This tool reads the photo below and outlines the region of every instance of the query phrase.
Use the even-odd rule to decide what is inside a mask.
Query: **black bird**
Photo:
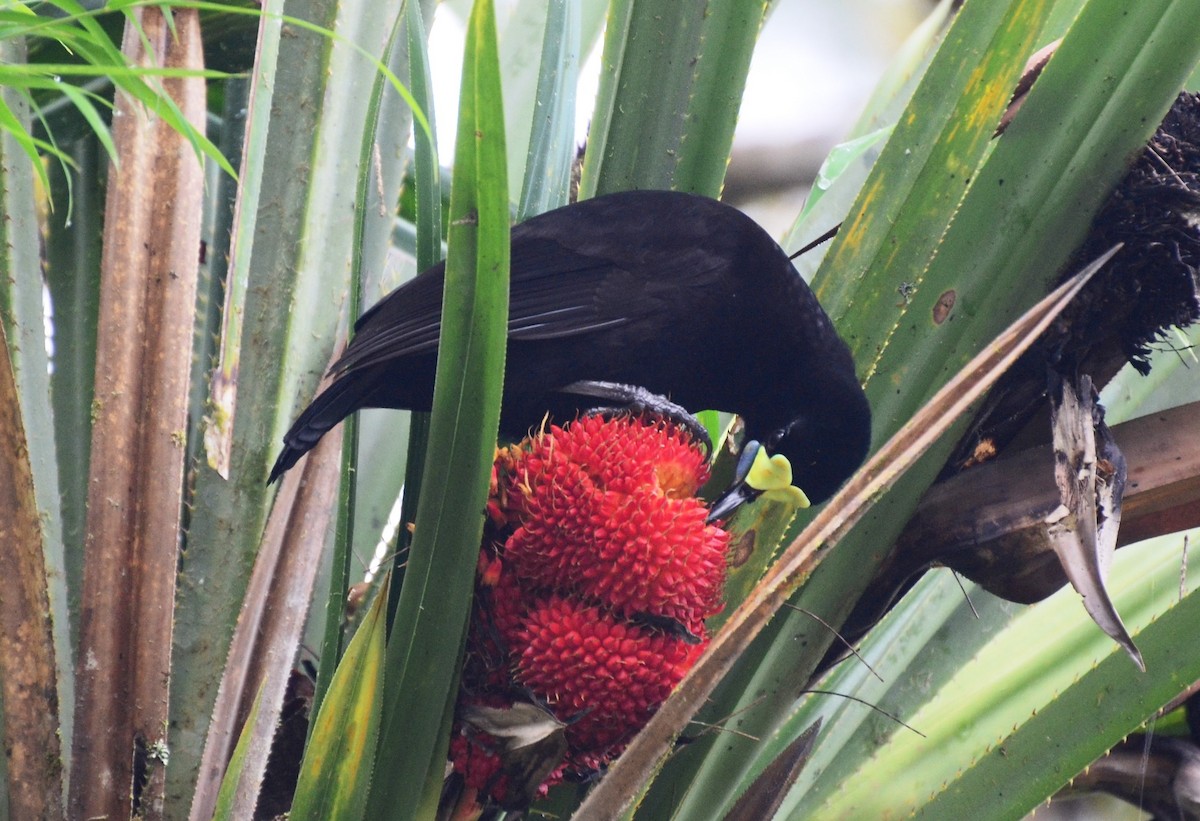
[[[560,422],[601,405],[640,405],[649,391],[691,410],[715,409],[740,413],[748,437],[789,458],[795,483],[816,503],[829,497],[864,459],[869,444],[870,413],[848,349],[784,251],[762,228],[736,209],[709,198],[669,191],[633,191],[596,197],[537,216],[512,228],[508,345],[500,431],[517,439],[539,424],[547,412]],[[440,263],[387,295],[356,322],[354,338],[332,370],[337,379],[295,420],[269,478],[273,482],[345,416],[363,407],[431,409],[445,267]]]

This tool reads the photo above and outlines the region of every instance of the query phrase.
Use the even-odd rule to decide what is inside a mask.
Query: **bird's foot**
[[[559,392],[597,400],[597,405],[586,410],[587,414],[610,415],[653,415],[672,422],[685,429],[694,440],[702,443],[707,456],[712,454],[712,443],[707,430],[698,419],[681,406],[660,395],[638,386],[621,383],[585,380],[569,384]]]

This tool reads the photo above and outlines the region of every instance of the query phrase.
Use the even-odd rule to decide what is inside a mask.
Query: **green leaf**
[[[74,167],[51,163],[48,172],[51,181],[50,196],[60,203],[73,199],[71,210],[60,208],[47,216],[45,244],[45,278],[53,308],[54,348],[50,378],[57,463],[72,466],[69,471],[59,471],[67,589],[78,595],[81,584],[92,423],[92,408],[99,298],[101,242],[107,159],[96,136],[86,135],[67,149],[74,159]]]
[[[282,435],[328,365],[339,325],[345,321],[345,296],[349,280],[355,187],[345,182],[356,178],[368,97],[336,90],[375,74],[381,64],[356,42],[382,49],[379,32],[397,13],[399,2],[308,0],[286,3],[291,16],[281,18],[282,0],[265,3],[250,103],[225,306],[220,369],[213,375],[212,405],[196,412],[209,414],[212,426],[207,455],[229,453],[229,462],[197,465],[193,503],[178,591],[172,697],[170,797],[179,801],[193,792],[204,734],[209,724],[217,684],[272,495],[263,483]],[[364,263],[381,267],[381,259]]]
[[[262,702],[263,689],[261,686],[255,697],[243,728],[221,781],[212,821],[236,821],[235,807],[238,803],[238,792],[243,789],[242,777],[253,740],[253,729],[256,725]]]
[[[410,42],[410,57],[409,68],[414,97],[428,112],[430,131],[427,135],[416,135],[413,156],[412,198],[414,203],[415,239],[412,254],[416,262],[416,272],[426,270],[443,259],[443,213],[445,188],[437,153],[433,91],[423,18],[418,7],[410,6],[407,11]],[[400,524],[393,542],[396,548],[392,563],[396,580],[402,579],[412,537],[404,526],[415,519],[422,483],[428,446],[429,414],[422,412],[409,413],[406,459],[401,475],[404,494],[401,500]],[[401,586],[393,584],[388,614],[393,615]]]
[[[580,0],[550,0],[547,11],[527,159],[524,164],[524,183],[517,212],[518,222],[568,203],[571,171],[575,156],[575,89],[578,82],[580,51]]]
[[[12,522],[8,549],[14,563],[19,556],[25,573],[7,580],[11,587],[6,596],[4,643],[14,652],[22,648],[29,670],[18,670],[5,665],[7,699],[22,694],[19,703],[4,706],[8,720],[22,722],[23,711],[34,709],[39,715],[24,722],[21,747],[39,730],[54,731],[49,725],[61,721],[58,738],[45,738],[39,754],[59,755],[55,750],[70,749],[75,668],[69,656],[71,647],[60,482],[66,479],[57,460],[57,437],[51,406],[51,370],[47,352],[44,290],[36,196],[36,177],[47,180],[44,166],[20,136],[28,131],[29,113],[21,90],[0,87],[0,109],[12,116],[16,131],[0,130],[0,325],[6,338],[1,355],[8,357],[16,398],[6,435],[11,437],[9,454],[20,454],[20,461],[7,466],[5,483],[22,503],[0,511],[6,531]],[[8,777],[31,779],[46,790],[56,790],[62,774],[24,766],[33,750],[16,750],[5,770]],[[26,57],[23,42],[0,42],[0,62],[22,63]],[[31,513],[41,542],[24,540],[25,513]],[[56,700],[64,718],[47,714],[46,705]],[[15,813],[34,804],[13,803]],[[13,792],[14,803],[24,799]]]
[[[451,209],[451,220],[443,311],[427,463],[417,510],[415,535],[387,651],[387,683],[377,768],[368,805],[368,818],[417,818],[421,809],[437,805],[448,741],[444,734],[454,703],[459,660],[469,614],[499,416],[507,322],[509,244],[509,221],[503,117],[493,8],[490,0],[477,0],[467,32]]]
[[[498,19],[501,69],[505,107],[506,136],[509,147],[508,177],[512,182],[514,198],[528,199],[523,192],[530,183],[541,187],[550,182],[536,176],[547,172],[530,150],[526,151],[552,134],[556,152],[560,149],[569,150],[572,162],[575,154],[575,100],[579,60],[589,54],[602,33],[609,3],[604,0],[515,0]],[[550,206],[537,210],[518,208],[519,219],[549,210]],[[556,166],[551,177],[558,176]],[[526,185],[516,187],[522,179]],[[558,143],[565,138],[567,145]]]
[[[360,438],[360,415],[353,414],[343,422],[345,436],[342,453],[342,473],[349,479],[340,485],[338,508],[321,640],[322,650],[313,701],[314,709],[319,708],[331,675],[341,659],[346,629],[342,616],[352,581],[352,560],[356,548],[364,548],[361,555],[373,552],[398,492],[394,484],[381,478],[402,475],[404,458],[367,460],[370,467],[382,471],[382,475],[362,477],[357,469],[360,454],[364,453]],[[367,292],[367,282],[376,283],[378,279],[365,271],[364,259],[371,250],[378,250],[380,223],[390,222],[382,191],[385,182],[382,156],[385,145],[392,156],[403,150],[401,141],[381,132],[387,78],[382,71],[374,75],[365,115],[366,123],[362,132],[356,174],[355,208],[351,249],[349,317],[358,317],[362,312],[361,304]],[[420,10],[414,2],[405,4],[409,14],[394,17],[383,53],[390,63],[406,55],[411,40],[404,32],[409,26],[405,18]],[[363,535],[358,531],[365,511],[379,525]],[[367,492],[369,511],[359,510],[359,487]],[[396,162],[389,162],[388,175],[398,186]],[[374,199],[379,199],[378,208],[361,207]],[[417,130],[418,142],[424,137],[424,131]]]
[[[384,677],[387,587],[384,583],[377,592],[369,611],[342,657],[311,729],[289,817],[293,819],[355,819],[363,817],[378,735]]]
[[[416,226],[417,236],[416,258],[418,271],[427,270],[442,259],[442,193],[435,127],[433,89],[426,40],[427,34],[420,7],[415,3],[407,3],[406,8],[410,82],[415,103],[426,112],[430,129],[426,131],[418,130],[415,136],[414,167],[414,184],[417,212]]]
[[[1067,589],[1022,612],[979,652],[958,655],[959,665],[927,683],[925,698],[910,702],[903,719],[924,734],[924,738],[895,724],[888,732],[875,723],[873,755],[864,756],[820,806],[810,806],[806,817],[872,817],[885,812],[935,819],[969,816],[984,819],[1013,818],[1033,809],[1116,742],[1135,729],[1200,676],[1200,659],[1181,638],[1200,615],[1200,595],[1194,582],[1181,591],[1181,572],[1193,579],[1198,564],[1195,555],[1181,569],[1180,552],[1183,533],[1122,550],[1115,559],[1109,586],[1145,657],[1148,674],[1140,674],[1083,613],[1074,591]]]
[[[899,719],[911,722],[911,713],[927,700],[935,683],[950,677],[1009,621],[1022,607],[991,596],[968,582],[963,589],[949,570],[927,573],[861,644],[857,658],[848,658],[813,686],[818,692],[803,697],[797,709],[758,751],[751,772],[765,767],[787,739],[819,718],[824,729],[818,746],[784,806],[785,813],[808,814],[843,788],[853,789],[855,769],[878,750],[880,739],[921,732],[923,726],[910,730],[898,724]]]
[[[61,91],[71,101],[84,117],[105,149],[109,157],[116,158],[116,150],[110,133],[101,116],[92,103],[87,93],[69,84],[61,84]]]
[[[749,63],[767,6],[764,2],[701,3],[663,3],[652,0],[616,0],[608,17],[600,84],[582,173],[581,197],[630,189],[675,189],[715,196],[720,192]]]

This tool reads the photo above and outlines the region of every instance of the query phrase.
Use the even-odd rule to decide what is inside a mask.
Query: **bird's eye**
[[[794,419],[784,426],[774,431],[767,439],[765,444],[768,449],[772,451],[786,438],[798,435],[803,431],[806,423],[805,417],[801,416]]]

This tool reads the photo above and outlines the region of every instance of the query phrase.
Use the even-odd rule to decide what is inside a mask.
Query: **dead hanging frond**
[[[863,596],[864,601],[878,601],[881,607],[890,603],[882,581],[909,577],[931,564],[945,564],[1000,597],[1019,603],[1039,602],[1068,582],[1045,534],[1062,499],[1055,481],[1053,447],[1049,443],[1010,454],[962,473],[931,488],[897,542],[897,548],[887,573]],[[1117,547],[1200,525],[1200,454],[1194,446],[1195,431],[1200,429],[1200,403],[1192,403],[1113,426],[1112,439],[1121,443],[1129,477],[1122,504],[1121,526],[1117,536]],[[843,632],[852,638],[862,636],[871,621],[864,610],[863,619],[843,626]],[[963,509],[971,509],[971,517],[962,516]]]

